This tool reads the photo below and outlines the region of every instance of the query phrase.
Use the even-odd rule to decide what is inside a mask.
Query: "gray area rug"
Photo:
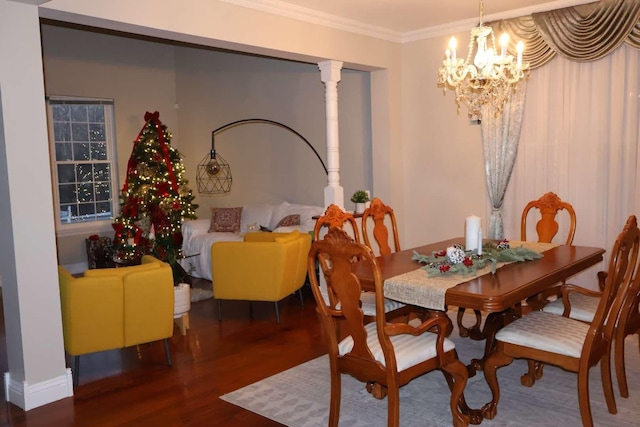
[[[213,296],[213,291],[210,289],[203,289],[195,287],[190,290],[190,299],[192,303],[212,298]]]
[[[225,395],[221,399],[291,427],[323,427],[328,425],[328,409],[330,390],[328,356],[322,356],[308,362]],[[582,426],[577,397],[577,375],[552,366],[545,366],[543,378],[530,388],[520,385],[520,377],[527,369],[526,360],[515,360],[512,364],[498,370],[501,395],[495,420],[483,420],[482,426],[544,426],[565,427]],[[448,403],[450,393],[443,375],[438,370],[416,379],[401,389],[400,425],[408,427],[419,426],[448,426],[452,423]],[[614,376],[614,388],[618,412],[615,416],[607,411],[602,388],[599,364],[590,370],[590,399],[595,426],[640,426],[640,355],[638,349],[638,335],[627,337],[626,348],[627,379],[629,386],[630,398],[620,398]],[[347,375],[342,375],[342,391],[340,426],[359,427],[382,427],[387,425],[387,401],[374,399],[364,388],[364,384]],[[490,400],[490,391],[480,371],[475,377],[469,379],[465,391],[465,397],[470,407],[479,408]],[[457,330],[452,334],[460,359],[465,363],[483,353],[484,341],[474,341],[458,337]]]

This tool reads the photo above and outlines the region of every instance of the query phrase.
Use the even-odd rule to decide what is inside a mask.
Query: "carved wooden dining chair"
[[[319,240],[321,236],[321,231],[323,227],[327,227],[329,231],[332,229],[344,229],[345,224],[349,224],[353,232],[353,237],[357,244],[361,242],[360,237],[359,228],[355,219],[352,214],[343,210],[335,204],[331,204],[326,210],[324,215],[320,216],[317,220],[314,229],[314,240]],[[361,297],[363,311],[370,321],[376,315],[375,300],[375,294],[372,292],[363,291]],[[390,299],[384,298],[385,310],[389,318],[397,316],[406,315],[408,310],[405,304]],[[326,261],[321,254],[318,261],[323,270],[327,269]],[[330,299],[331,294],[327,295]]]
[[[379,399],[387,397],[388,413],[388,426],[399,426],[400,404],[399,389],[415,378],[433,370],[442,370],[451,391],[450,404],[454,426],[468,426],[470,417],[462,413],[459,404],[465,409],[463,393],[468,377],[467,368],[458,359],[454,343],[445,337],[450,321],[446,315],[430,318],[423,323],[416,319],[409,323],[388,323],[385,317],[382,279],[378,265],[371,249],[354,241],[344,230],[334,227],[320,240],[314,241],[308,256],[308,272],[313,272],[320,254],[326,262],[321,263],[331,297],[328,302],[320,292],[317,276],[310,273],[311,285],[329,354],[331,386],[329,426],[338,426],[341,396],[341,374],[348,374],[367,384],[367,390]],[[368,263],[373,270],[375,285],[375,303],[377,315],[374,322],[366,323],[364,313],[360,305],[361,284],[352,271],[352,264],[358,260]]]
[[[386,255],[393,252],[397,252],[401,250],[398,234],[396,218],[393,209],[382,202],[379,198],[375,197],[371,202],[370,206],[363,211],[362,218],[362,232],[364,240],[364,244],[373,250],[372,239],[376,242],[380,255]],[[389,243],[389,230],[385,222],[387,220],[391,227],[393,251]],[[373,222],[373,227],[371,231],[371,237],[369,231],[369,223]]]
[[[511,363],[514,358],[522,358],[559,366],[567,371],[576,372],[578,377],[578,399],[583,426],[593,426],[589,397],[589,369],[600,362],[604,395],[609,412],[613,414],[617,412],[613,390],[610,357],[612,341],[618,315],[624,304],[624,292],[634,283],[632,279],[638,256],[640,241],[640,233],[635,215],[627,220],[624,228],[615,241],[605,280],[603,293],[591,324],[543,311],[535,311],[523,316],[501,329],[496,335],[496,351],[489,356],[484,365],[484,374],[492,393],[492,400],[483,407],[483,416],[492,420],[496,415],[500,392],[497,377],[497,368]],[[522,380],[522,384],[532,386],[537,378],[529,372]],[[615,291],[623,288],[622,292]]]
[[[529,220],[533,220],[532,210],[537,210],[539,214],[539,219],[536,225],[536,229],[538,242],[551,243],[558,232],[560,227],[557,221],[557,216],[560,211],[566,211],[569,223],[569,229],[567,233],[566,239],[562,244],[571,245],[575,234],[576,224],[576,214],[571,204],[563,201],[553,192],[547,192],[543,196],[536,200],[530,201],[525,207],[522,213],[521,220],[521,234],[520,239],[527,242],[527,225]],[[546,290],[530,298],[526,301],[529,309],[534,310],[539,310],[546,304],[551,296],[560,297],[560,287],[564,282],[555,287]],[[457,321],[461,335],[466,336],[473,330],[478,330],[481,322],[481,315],[480,311],[475,310],[475,324],[470,328],[463,327],[462,320],[466,308],[459,308]]]
[[[625,340],[627,336],[640,333],[640,255],[633,269],[630,269],[628,274],[632,274],[632,284],[626,289],[622,287],[613,291],[619,293],[626,293],[621,297],[624,301],[619,313],[614,333],[614,355],[616,376],[621,396],[625,398],[629,396],[625,364]],[[599,291],[588,289],[578,286],[568,284],[562,287],[561,298],[546,305],[543,311],[589,323],[593,322],[606,282],[607,272],[600,271],[598,277]]]

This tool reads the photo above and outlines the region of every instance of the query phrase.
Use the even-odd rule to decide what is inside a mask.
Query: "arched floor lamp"
[[[223,194],[231,192],[232,176],[229,163],[224,160],[215,150],[215,135],[237,126],[253,123],[267,124],[277,126],[285,129],[296,135],[305,142],[315,155],[322,165],[324,171],[328,174],[327,167],[316,150],[304,136],[287,125],[272,120],[254,118],[239,120],[226,124],[213,130],[211,134],[211,150],[201,161],[197,167],[197,176],[196,178],[199,194]]]

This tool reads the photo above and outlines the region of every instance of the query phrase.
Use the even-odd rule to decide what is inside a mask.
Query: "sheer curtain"
[[[504,239],[504,233],[502,213],[505,193],[508,187],[517,155],[525,102],[526,86],[526,81],[522,81],[518,85],[515,92],[506,103],[502,113],[496,116],[492,104],[485,104],[482,108],[482,114],[481,129],[487,191],[492,208],[490,216],[490,220],[487,237],[491,239]]]
[[[526,203],[551,190],[562,199],[572,204],[577,214],[577,226],[574,244],[601,247],[609,250],[629,215],[640,215],[639,155],[640,109],[640,50],[623,45],[609,55],[594,62],[573,62],[558,56],[543,66],[533,71],[529,80],[518,155],[504,204],[504,221],[506,238],[519,239],[520,216]]]

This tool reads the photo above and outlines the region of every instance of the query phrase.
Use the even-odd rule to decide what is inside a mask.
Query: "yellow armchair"
[[[167,362],[171,366],[171,359],[167,339],[173,335],[173,315],[174,299],[173,278],[171,266],[151,256],[144,256],[141,265],[129,267],[87,270],[82,277],[74,277],[62,267],[58,266],[65,351],[74,358],[73,383],[77,386],[79,374],[79,356],[86,354],[136,345],[164,339]]]
[[[306,277],[306,259],[311,243],[311,236],[307,233],[301,233],[296,230],[290,233],[277,233],[259,232],[246,234],[243,242],[215,242],[211,249],[213,293],[218,305],[218,317],[221,321],[221,300],[269,301],[275,303],[276,319],[279,324],[278,301],[297,291],[304,285]]]

